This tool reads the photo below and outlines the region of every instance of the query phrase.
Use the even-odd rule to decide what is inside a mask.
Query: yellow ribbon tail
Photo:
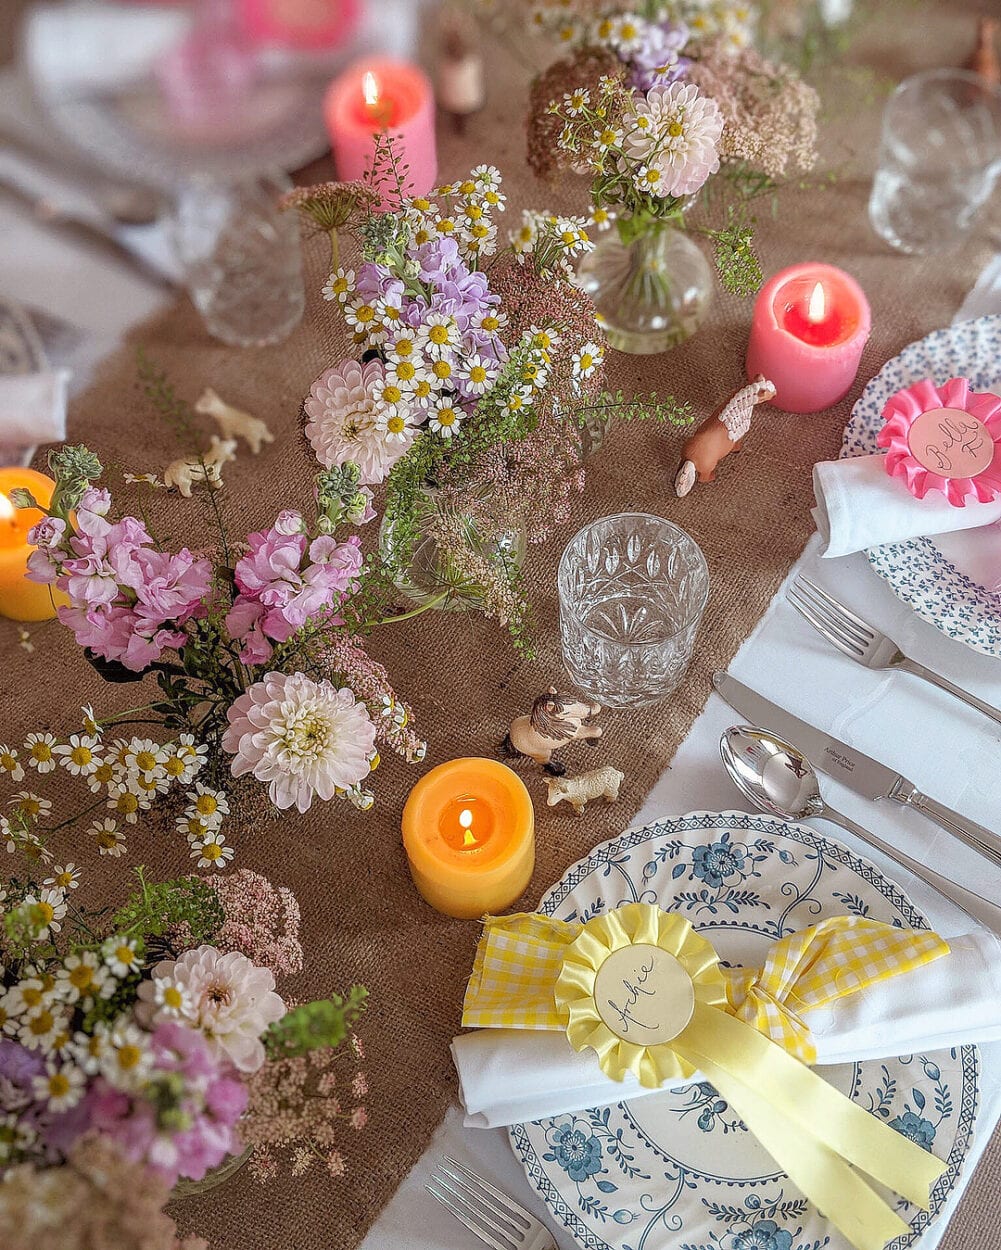
[[[728,1014],[697,1004],[690,1024],[671,1044],[673,1049],[703,1072],[740,1114],[751,1131],[809,1200],[860,1250],[881,1250],[885,1242],[907,1230],[901,1218],[852,1169],[857,1168],[923,1209],[928,1209],[930,1188],[946,1170],[946,1164],[879,1121],[750,1026]]]

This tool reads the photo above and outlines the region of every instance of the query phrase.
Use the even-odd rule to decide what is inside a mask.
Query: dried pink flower
[[[276,977],[296,975],[303,970],[304,952],[299,940],[300,910],[294,894],[287,887],[276,887],[265,877],[249,869],[242,869],[224,876],[215,876],[206,883],[216,891],[225,913],[225,924],[212,941],[220,951],[238,951],[260,967],[269,968]]]

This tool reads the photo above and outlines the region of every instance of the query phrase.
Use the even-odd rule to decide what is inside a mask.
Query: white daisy
[[[153,978],[153,1003],[158,1017],[177,1019],[193,1014],[194,1003],[191,992],[187,985],[165,976]]]
[[[141,967],[141,959],[136,950],[136,940],[114,935],[104,941],[101,947],[101,954],[106,968],[115,977],[119,979],[124,978]]]
[[[443,398],[438,400],[431,412],[429,422],[429,426],[432,431],[449,439],[457,432],[465,415],[460,407],[451,400]]]
[[[52,1053],[62,1035],[66,1033],[67,1017],[63,1010],[50,1001],[22,1017],[16,1039],[29,1050],[39,1050],[46,1054]]]
[[[61,928],[61,920],[66,916],[67,906],[63,891],[57,888],[45,887],[37,894],[26,894],[23,903],[31,909],[29,913],[33,930],[38,940],[44,940],[52,932],[59,932]]]
[[[386,414],[380,421],[380,428],[384,433],[387,442],[409,444],[413,438],[414,432],[412,424],[412,414],[408,411],[397,410]]]
[[[0,745],[0,776],[6,773],[6,779],[13,782],[21,781],[24,777],[24,770],[19,761],[18,752],[15,748],[5,745]]]
[[[29,733],[24,744],[28,764],[42,774],[53,771],[57,765],[54,750],[56,743],[56,738],[50,733]]]
[[[459,383],[463,391],[473,395],[481,395],[490,389],[499,371],[499,366],[492,360],[486,357],[474,354],[465,361],[458,375]]]
[[[113,1026],[100,1063],[100,1072],[108,1082],[116,1088],[128,1091],[139,1087],[152,1066],[153,1058],[149,1048],[149,1037],[134,1024],[122,1022]]]
[[[461,346],[461,334],[453,318],[439,313],[431,313],[427,314],[418,331],[418,345],[425,354],[434,359],[448,355]]]
[[[151,805],[151,798],[146,795],[138,795],[133,788],[124,780],[123,783],[109,787],[109,795],[106,805],[119,818],[131,824],[138,823],[138,812],[148,810]]]
[[[579,116],[590,103],[590,93],[585,87],[579,87],[570,92],[563,95],[564,112],[571,117]]]
[[[0,999],[0,1005],[8,1021],[15,1020],[33,1010],[37,1010],[48,1004],[52,999],[55,985],[49,986],[38,977],[29,976],[23,978],[7,990]]]
[[[64,891],[73,890],[78,887],[80,871],[74,864],[70,862],[63,866],[55,865],[51,870],[52,875],[44,880],[43,885],[52,886]]]
[[[470,178],[482,187],[495,189],[500,187],[502,180],[502,176],[499,170],[492,165],[482,164],[473,168],[470,172]]]
[[[25,1122],[14,1112],[0,1113],[0,1163],[6,1163],[29,1151],[37,1140],[37,1131],[30,1125]]]
[[[66,1002],[75,1003],[81,999],[85,1005],[96,996],[105,997],[111,980],[106,969],[94,951],[83,951],[67,956],[56,974],[56,994]]]
[[[85,732],[89,735],[100,738],[102,732],[102,728],[97,720],[92,705],[84,705],[81,710],[82,716],[82,725]]]
[[[604,353],[602,348],[592,341],[588,341],[577,351],[572,355],[572,371],[575,378],[586,379],[592,376],[603,363]]]
[[[456,377],[456,365],[453,357],[449,355],[434,359],[430,367],[430,371],[436,383],[438,389],[453,385]]]
[[[209,787],[201,783],[197,783],[193,790],[188,791],[186,796],[188,800],[187,814],[197,816],[209,823],[218,822],[221,818],[230,814],[228,799],[226,792]]]
[[[321,290],[324,299],[328,301],[336,300],[343,305],[347,301],[354,289],[355,281],[355,274],[354,270],[341,267],[331,272]]]
[[[46,1066],[46,1074],[33,1077],[32,1084],[36,1101],[44,1103],[50,1112],[57,1113],[65,1111],[75,1105],[83,1096],[86,1085],[85,1074],[78,1068],[71,1064],[64,1063],[57,1066],[50,1061]]]
[[[86,778],[88,786],[93,793],[100,793],[103,788],[112,786],[116,782],[117,772],[115,764],[105,757],[98,765]]]
[[[94,820],[88,832],[96,839],[99,855],[114,858],[119,857],[127,852],[125,836],[118,828],[116,820],[109,818]]]
[[[15,808],[24,817],[36,821],[52,812],[52,802],[48,799],[38,795],[31,791],[24,790],[16,793],[9,801],[9,805]]]
[[[185,835],[189,843],[193,843],[202,841],[216,831],[220,822],[217,820],[213,822],[193,814],[184,814],[176,820],[176,830]]]
[[[164,776],[164,762],[166,753],[162,745],[150,739],[132,738],[124,750],[124,765],[130,771],[143,778],[160,777]]]
[[[212,868],[220,871],[225,869],[235,853],[225,842],[223,833],[210,833],[202,842],[192,843],[190,851],[191,857],[197,860],[196,867],[203,869]]]
[[[108,1050],[110,1029],[106,1023],[98,1020],[91,1033],[79,1031],[74,1035],[70,1047],[70,1052],[77,1066],[88,1075],[96,1075],[100,1070],[102,1062]]]

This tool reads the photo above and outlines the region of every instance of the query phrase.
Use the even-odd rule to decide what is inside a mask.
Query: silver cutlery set
[[[726,673],[717,672],[713,680],[718,693],[750,724],[728,730],[720,741],[721,759],[735,785],[758,809],[784,820],[826,819],[847,830],[901,864],[964,909],[1001,931],[1001,908],[991,900],[948,879],[856,824],[824,802],[814,769],[831,776],[870,801],[887,800],[917,810],[995,865],[1001,868],[1001,837],[925,794],[899,773],[787,712]],[[1001,725],[1001,712],[906,655],[895,641],[866,622],[802,574],[790,585],[790,603],[829,644],[865,668],[907,672],[941,689]]]

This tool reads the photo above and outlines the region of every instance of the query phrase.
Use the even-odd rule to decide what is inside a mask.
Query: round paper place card
[[[619,1038],[641,1046],[655,1046],[671,1041],[683,1031],[691,1019],[695,1004],[695,992],[691,977],[676,957],[658,947],[646,944],[635,944],[612,952],[601,965],[595,978],[594,995],[598,1014],[608,1029]]]
[[[877,437],[879,445],[887,448],[885,463],[887,474],[901,478],[909,491],[921,500],[930,489],[942,492],[953,506],[963,506],[969,496],[984,503],[1001,494],[1001,396],[970,391],[968,379],[954,378],[938,388],[930,378],[918,382],[893,394],[883,409],[884,426]]]

